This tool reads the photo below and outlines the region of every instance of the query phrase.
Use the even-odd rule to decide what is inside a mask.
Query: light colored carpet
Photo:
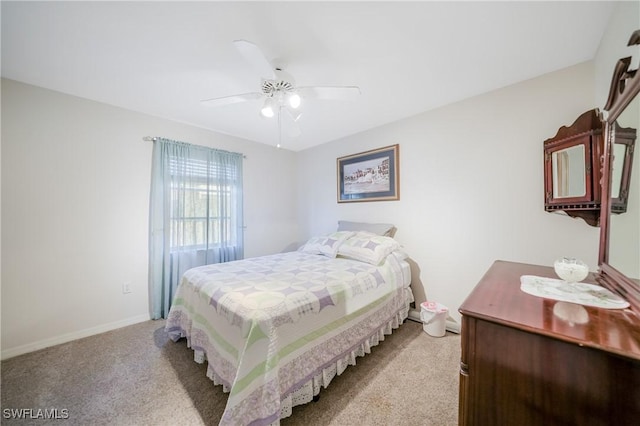
[[[169,340],[164,330],[164,321],[149,321],[13,358],[1,363],[1,390],[2,424],[67,425],[218,425],[228,397],[205,376],[206,365],[193,362],[193,352],[187,348],[184,339],[176,343]],[[460,346],[460,336],[448,332],[443,338],[433,338],[424,333],[421,324],[408,321],[364,357],[333,380],[328,388],[321,391],[319,401],[294,408],[292,416],[282,421],[283,426],[300,425],[457,425]],[[68,410],[68,420],[18,419],[7,418],[7,409],[33,409],[33,416],[40,409]]]

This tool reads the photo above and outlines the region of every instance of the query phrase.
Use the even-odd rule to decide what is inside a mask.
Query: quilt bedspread
[[[408,311],[407,290],[402,275],[402,261],[391,255],[379,267],[353,260],[296,252],[292,252],[194,268],[186,272],[178,289],[166,323],[166,329],[174,341],[185,336],[198,362],[208,361],[208,376],[230,393],[221,424],[270,424],[279,421],[282,400],[318,374],[320,370],[344,356],[376,332],[384,321],[389,321],[403,311]]]

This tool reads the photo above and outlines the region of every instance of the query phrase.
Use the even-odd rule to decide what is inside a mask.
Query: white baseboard
[[[90,336],[102,333],[138,323],[150,320],[150,314],[144,314],[118,321],[69,333],[20,346],[4,350],[2,350],[0,358],[3,360],[38,350]]]
[[[410,309],[408,313],[408,319],[412,320],[416,322],[420,322],[421,323],[422,321],[420,317],[420,312],[416,310]]]
[[[447,318],[446,321],[446,327],[445,325],[446,330],[460,335],[461,330],[460,325],[451,318]],[[422,323],[420,316],[420,312],[412,309],[408,314],[408,319],[421,323]]]

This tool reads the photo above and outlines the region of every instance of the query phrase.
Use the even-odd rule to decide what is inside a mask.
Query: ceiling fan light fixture
[[[270,118],[274,117],[275,113],[274,102],[273,98],[270,97],[265,100],[265,102],[262,107],[260,112],[263,117]]]
[[[301,96],[294,92],[289,92],[287,98],[288,105],[292,108],[295,109],[299,108],[301,104]]]

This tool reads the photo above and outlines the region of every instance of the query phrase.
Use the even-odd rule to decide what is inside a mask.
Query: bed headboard
[[[397,228],[393,224],[383,223],[368,223],[360,222],[344,221],[340,220],[342,221],[338,221],[338,231],[365,231],[373,233],[378,235],[391,237],[393,238],[396,232]]]

